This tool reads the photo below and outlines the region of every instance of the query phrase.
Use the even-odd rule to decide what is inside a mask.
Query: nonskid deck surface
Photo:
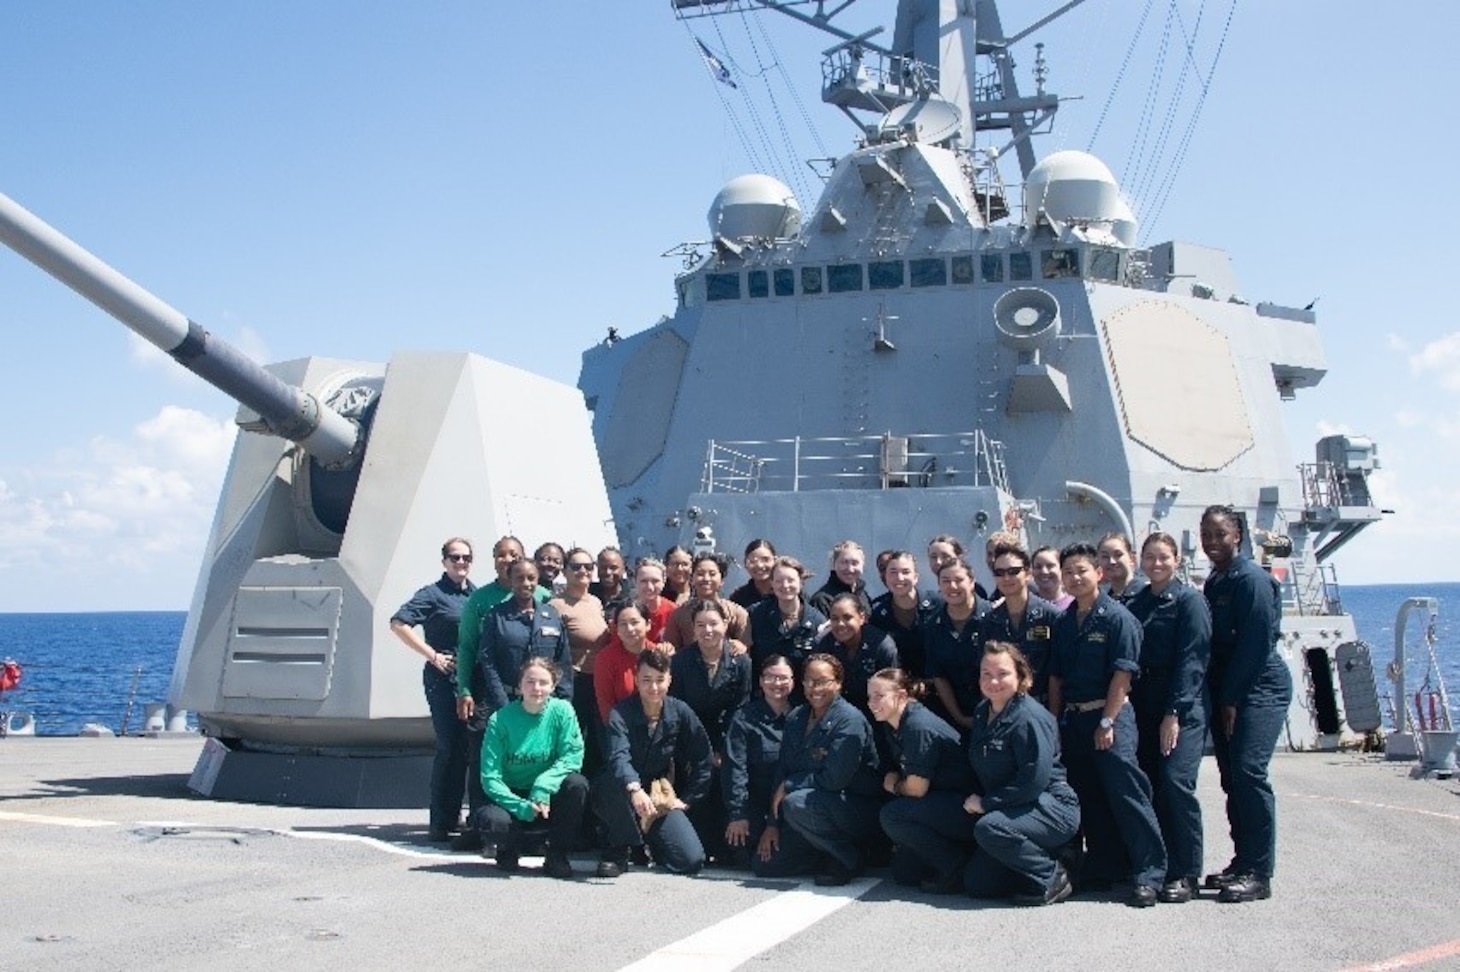
[[[190,796],[183,787],[201,743],[197,739],[39,739],[0,740],[0,834],[3,838],[6,909],[0,936],[0,966],[21,969],[204,967],[214,970],[277,968],[391,969],[443,960],[515,969],[731,968],[744,963],[774,967],[962,969],[989,960],[1005,968],[1241,969],[1460,968],[1460,927],[1455,920],[1455,876],[1460,873],[1460,783],[1409,780],[1408,765],[1349,755],[1279,755],[1272,770],[1279,799],[1279,870],[1270,902],[1228,906],[1210,900],[1133,912],[1113,898],[1075,898],[1054,908],[1029,910],[908,892],[874,876],[830,893],[799,882],[758,881],[743,872],[711,871],[695,880],[638,870],[614,882],[590,878],[591,855],[576,858],[582,878],[571,885],[529,874],[506,877],[480,856],[439,850],[425,842],[422,811],[309,809],[214,802]],[[1208,759],[1200,777],[1211,870],[1226,862],[1228,850],[1215,765]]]

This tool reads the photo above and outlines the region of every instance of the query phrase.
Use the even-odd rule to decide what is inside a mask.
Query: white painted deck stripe
[[[1460,940],[1454,940],[1363,966],[1352,967],[1344,972],[1385,972],[1420,967],[1448,959],[1460,958]]]
[[[478,859],[445,850],[423,850],[393,843],[364,835],[329,832],[305,832],[264,827],[256,827],[248,830],[304,840],[320,840],[362,844],[376,850],[407,858],[430,860],[472,860]],[[97,828],[126,826],[160,828],[175,828],[181,830],[215,830],[229,825],[181,821],[138,821],[127,826],[120,822],[83,818],[0,811],[0,822],[24,823],[75,828]],[[533,858],[523,858],[523,863],[530,866],[535,862]]]
[[[307,840],[330,841],[361,844],[370,848],[399,856],[417,859],[439,860],[443,859],[462,860],[472,860],[476,858],[444,850],[424,850],[394,843],[365,835],[324,831],[301,831],[264,827],[246,829],[278,836]],[[142,827],[173,828],[183,830],[204,830],[217,829],[229,825],[178,821],[139,821],[134,825]]]
[[[306,840],[320,840],[362,844],[389,853],[409,858],[439,860],[445,859],[469,862],[483,860],[477,855],[464,855],[459,852],[452,852],[445,849],[437,850],[422,850],[404,846],[364,835],[328,832],[305,832],[289,830],[274,831],[282,836]],[[523,862],[530,863],[532,859],[522,858]]]
[[[1453,821],[1460,822],[1460,815],[1409,807],[1316,794],[1296,793],[1284,794],[1301,799],[1310,799],[1324,802],[1371,808],[1386,811],[1393,811],[1418,815]]]
[[[27,823],[76,828],[96,828],[117,826],[115,822],[82,818],[0,811],[0,821],[6,822]]]
[[[677,972],[692,967],[698,972],[729,972],[763,952],[803,931],[859,898],[879,882],[871,879],[861,879],[841,888],[818,888],[808,882],[793,890],[780,893],[761,903],[658,950],[638,961],[624,967],[622,972]]]

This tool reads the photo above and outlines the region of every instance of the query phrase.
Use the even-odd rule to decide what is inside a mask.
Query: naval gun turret
[[[402,806],[425,802],[432,732],[420,686],[419,661],[388,632],[389,615],[430,576],[436,550],[447,536],[469,536],[484,548],[502,534],[598,547],[613,541],[611,517],[581,396],[574,388],[464,352],[399,352],[387,364],[310,357],[262,367],[1,194],[0,241],[41,267],[241,404],[236,422],[246,432],[235,443],[179,649],[168,702],[194,712],[209,742],[193,775],[193,788],[217,798],[339,806]],[[505,415],[520,411],[529,402],[535,426],[555,430],[551,463],[522,455]]]

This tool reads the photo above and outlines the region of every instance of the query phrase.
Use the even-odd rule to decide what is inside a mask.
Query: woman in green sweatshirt
[[[575,875],[566,853],[579,831],[588,793],[588,784],[581,772],[584,744],[572,703],[552,696],[562,672],[548,659],[530,658],[520,673],[519,698],[494,713],[487,725],[482,751],[481,780],[488,802],[479,810],[478,828],[485,841],[496,843],[496,866],[509,873],[516,870],[524,830],[546,831],[548,845],[543,872],[555,878],[570,879]]]

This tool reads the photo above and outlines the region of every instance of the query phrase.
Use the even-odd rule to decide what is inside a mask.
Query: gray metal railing
[[[977,430],[970,432],[841,437],[799,437],[769,440],[708,441],[701,486],[703,492],[749,493],[771,491],[793,492],[830,489],[874,489],[993,485],[1009,493],[1002,443]]]

